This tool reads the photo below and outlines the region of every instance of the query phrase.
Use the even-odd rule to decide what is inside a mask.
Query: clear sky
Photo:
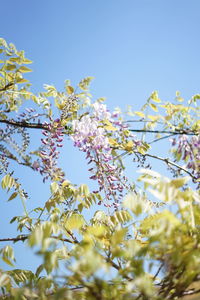
[[[138,110],[154,89],[158,90],[161,98],[170,101],[174,99],[176,90],[180,90],[182,97],[189,98],[195,93],[199,93],[200,69],[199,55],[200,51],[200,0],[85,0],[36,0],[32,1],[22,0],[1,1],[0,35],[9,42],[13,42],[19,50],[25,50],[26,56],[35,62],[32,66],[34,72],[28,75],[33,84],[33,88],[36,92],[42,89],[44,83],[53,84],[59,89],[63,89],[63,83],[65,79],[70,79],[74,85],[86,76],[95,76],[91,91],[95,97],[105,96],[107,100],[107,105],[111,108],[119,106],[125,109],[127,104],[132,105],[134,110]],[[85,169],[81,154],[74,150],[72,160],[72,149],[66,157],[73,180],[78,175],[72,171],[74,164],[76,169]],[[18,249],[18,257],[25,260],[19,265],[33,268],[35,262],[28,260]],[[47,193],[48,189],[38,185],[41,179],[35,177],[34,188],[41,189],[41,193]],[[10,215],[14,214],[12,203],[2,205],[2,211],[9,208]],[[33,178],[31,173],[26,173],[31,188]],[[6,235],[11,234],[8,229],[4,229]],[[1,226],[5,222],[1,219]],[[41,194],[37,200],[41,200]]]
[[[24,49],[28,57],[34,61],[33,69],[34,73],[30,75],[36,89],[42,89],[43,83],[55,84],[59,88],[63,88],[63,81],[69,77],[75,85],[82,78],[89,75],[94,76],[95,80],[92,87],[95,95],[107,97],[111,106],[129,104],[136,106],[145,100],[154,89],[158,90],[162,98],[171,100],[174,96],[176,90],[180,90],[185,97],[189,97],[198,91],[200,78],[199,67],[200,40],[199,36],[200,22],[200,0],[137,0],[57,0],[37,0],[31,1],[23,0],[17,1],[11,0],[1,2],[1,8],[0,31],[2,36],[16,44],[19,49]]]

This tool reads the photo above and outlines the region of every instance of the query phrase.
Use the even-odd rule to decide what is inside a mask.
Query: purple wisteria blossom
[[[114,200],[112,203],[108,202],[104,203],[105,206],[109,207],[113,206],[116,210],[119,204],[123,196],[124,191],[128,188],[127,179],[123,174],[122,168],[115,163],[112,153],[112,148],[109,142],[108,131],[104,128],[103,123],[107,119],[112,125],[116,127],[115,135],[119,135],[120,131],[128,127],[122,122],[118,120],[113,120],[119,115],[115,114],[111,114],[107,109],[106,105],[96,102],[93,105],[93,111],[90,115],[85,115],[79,120],[73,120],[72,125],[73,133],[71,137],[75,146],[79,148],[82,151],[86,153],[86,158],[89,164],[93,165],[88,169],[92,174],[89,179],[97,180],[99,188],[95,193],[104,192],[106,200]]]
[[[200,135],[197,135],[190,138],[186,135],[183,135],[178,137],[178,139],[174,139],[176,138],[171,139],[172,144],[175,148],[174,147],[173,151],[177,160],[183,159],[187,164],[186,163],[186,168],[190,169],[193,175],[196,179],[200,179]]]
[[[56,149],[63,146],[62,144],[64,132],[63,134],[63,128],[60,124],[60,120],[58,119],[54,121],[53,120],[52,124],[45,123],[44,125],[46,125],[48,130],[41,131],[44,136],[45,137],[41,139],[43,145],[43,149],[44,150],[40,151],[41,163],[38,160],[33,163],[33,168],[41,173],[42,176],[44,176],[43,181],[45,181],[49,178],[52,180],[56,180],[61,181],[63,180],[64,174],[62,170],[57,166],[57,161],[59,157],[60,152]]]

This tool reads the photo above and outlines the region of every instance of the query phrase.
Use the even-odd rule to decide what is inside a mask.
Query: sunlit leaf
[[[124,146],[124,149],[129,152],[133,150],[134,142],[132,140],[128,141]]]
[[[32,70],[27,67],[23,66],[22,66],[16,71],[19,71],[21,73],[32,72]]]
[[[50,189],[52,194],[54,194],[59,190],[59,186],[57,182],[52,182],[54,183],[51,183]]]
[[[139,111],[135,111],[134,114],[142,118],[145,118],[145,114],[143,112]]]
[[[71,86],[67,86],[66,89],[68,94],[70,94],[74,93],[74,88]]]
[[[156,113],[158,110],[158,109],[156,105],[152,103],[149,103],[149,105]]]

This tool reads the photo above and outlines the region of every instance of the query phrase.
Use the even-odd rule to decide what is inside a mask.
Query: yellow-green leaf
[[[113,126],[111,122],[107,120],[105,120],[104,123],[105,124],[104,128],[109,131],[116,131],[117,129],[117,128]]]
[[[111,138],[109,138],[109,142],[111,146],[116,147],[119,145],[115,139]]]
[[[92,81],[93,77],[88,77],[84,78],[84,79],[80,81],[79,85],[78,85],[82,90],[87,91],[91,81]]]
[[[132,140],[128,141],[124,146],[124,149],[129,152],[133,150],[134,142]]]
[[[10,64],[5,67],[5,68],[7,71],[11,71],[16,69],[16,66],[14,64]]]
[[[161,116],[148,115],[147,117],[151,120],[153,121],[157,121],[160,117]]]
[[[20,83],[24,83],[29,82],[29,80],[22,78],[17,78],[16,82],[20,84]]]
[[[67,86],[66,89],[68,94],[70,94],[74,93],[74,88],[71,86]]]
[[[178,178],[171,180],[171,184],[177,188],[181,187],[187,183],[190,179],[190,178],[189,176],[185,176],[187,177]]]
[[[64,221],[64,225],[67,230],[80,229],[85,223],[83,216],[78,214],[72,214],[70,217],[66,218],[65,223]]]
[[[158,92],[156,91],[154,91],[151,96],[150,98],[155,102],[158,103],[162,102],[161,101],[158,97]]]
[[[142,118],[145,118],[145,114],[143,112],[139,111],[135,111],[134,114]]]
[[[149,105],[156,113],[158,110],[158,109],[156,105],[152,103],[149,104]]]
[[[17,197],[18,193],[16,192],[15,192],[9,197],[8,201],[10,201]]]
[[[127,194],[124,199],[123,204],[124,207],[129,209],[137,216],[142,213],[146,212],[149,208],[147,202],[146,200],[145,202],[145,197],[142,196],[138,194],[136,196],[136,194],[132,192],[132,193]]]
[[[105,226],[99,225],[93,225],[95,226],[91,226],[87,227],[87,233],[88,233],[94,236],[99,238],[104,236],[105,235],[107,231]]]
[[[23,64],[31,64],[32,62],[32,61],[26,58],[23,59]]]
[[[14,58],[11,58],[8,60],[14,62],[19,63],[21,61],[20,57],[12,57]]]
[[[21,66],[18,70],[19,72],[24,73],[28,72],[32,72],[33,71],[29,68],[24,66]]]
[[[54,194],[59,190],[59,186],[57,182],[52,182],[54,183],[51,183],[50,189],[52,194]]]
[[[8,173],[7,176],[6,174],[2,180],[1,185],[3,189],[10,188],[8,189],[12,188],[15,183],[14,177],[13,179]]]
[[[123,229],[117,230],[115,231],[113,235],[112,234],[111,242],[113,246],[116,245],[120,244],[123,240],[124,241],[125,236],[127,232],[127,228],[121,228]]]

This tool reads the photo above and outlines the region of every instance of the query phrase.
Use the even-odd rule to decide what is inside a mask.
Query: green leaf
[[[5,65],[5,69],[8,71],[12,71],[16,69],[16,66],[14,64],[10,64],[6,66]]]
[[[107,230],[105,226],[99,225],[94,225],[92,226],[88,226],[87,229],[87,233],[88,233],[98,238],[104,237],[108,230]]]
[[[2,288],[8,285],[10,285],[11,278],[6,274],[1,273],[0,276],[0,287]]]
[[[20,84],[21,83],[25,83],[29,82],[29,80],[22,78],[17,78],[16,82]]]
[[[178,178],[171,180],[171,183],[175,188],[179,188],[186,184],[190,179],[190,178],[189,176],[185,176],[187,177]]]
[[[161,101],[158,96],[158,92],[156,91],[154,91],[151,95],[151,97],[150,97],[154,102],[158,103],[162,102]]]
[[[8,48],[8,46],[6,40],[2,38],[0,38],[0,46],[3,46],[4,48]]]
[[[134,114],[142,118],[145,118],[145,114],[143,112],[139,111],[134,111]]]
[[[66,89],[67,93],[70,94],[74,93],[74,88],[71,86],[67,86]]]
[[[111,220],[113,224],[117,225],[118,224],[123,224],[129,222],[132,218],[130,214],[127,210],[118,210],[120,211],[116,211],[110,218],[110,220]]]
[[[11,271],[7,271],[7,274],[10,275],[17,285],[18,284],[22,282],[25,282],[29,280],[31,281],[34,277],[35,276],[32,272],[28,270],[15,269]]]
[[[180,221],[174,214],[167,210],[165,210],[152,216],[147,217],[141,224],[140,228],[141,232],[150,232],[150,234],[154,235],[158,235],[159,238],[162,238],[162,234],[165,239],[167,234],[168,236],[175,228],[179,228],[181,226],[181,222]]]
[[[111,122],[107,120],[104,120],[104,125],[105,123],[104,128],[108,131],[117,131],[118,129],[117,128],[113,126]]]
[[[79,85],[78,85],[82,90],[87,91],[91,82],[94,78],[95,77],[88,77],[84,78],[84,79],[80,81]]]
[[[44,270],[44,265],[42,264],[40,265],[39,266],[36,271],[35,273],[36,277],[39,277],[40,273]]]
[[[141,214],[146,212],[149,209],[148,202],[147,202],[145,197],[137,194],[136,196],[136,194],[132,192],[125,196],[123,203],[123,205],[124,207],[129,209],[137,216]]]
[[[142,293],[140,294],[145,295],[144,299],[153,299],[155,294],[155,286],[153,285],[153,281],[149,274],[145,274],[136,277],[133,282],[135,284],[133,285],[137,287],[137,289]]]
[[[85,220],[84,220],[83,216],[76,213],[74,214],[73,214],[69,217],[65,219],[64,225],[67,230],[79,229],[85,224]]]
[[[88,186],[85,184],[81,184],[79,190],[80,188],[80,193],[84,195],[86,197],[90,195],[90,192]]]
[[[32,62],[32,61],[26,58],[23,59],[23,64],[31,64]]]
[[[111,238],[111,241],[112,245],[117,245],[121,243],[124,239],[128,229],[126,228],[121,228],[123,229],[116,230],[113,234]]]
[[[2,260],[7,264],[13,267],[14,265],[12,261],[15,261],[15,258],[13,248],[10,246],[8,245],[6,246],[0,250],[0,252],[2,256]]]
[[[158,112],[158,109],[156,105],[152,103],[149,103],[149,106],[156,112]]]
[[[51,182],[50,189],[52,194],[54,194],[59,190],[59,186],[57,182],[53,182],[52,184]]]
[[[17,216],[13,217],[10,221],[10,225],[11,224],[17,220],[19,218]]]
[[[9,59],[9,61],[17,63],[20,63],[21,60],[20,57],[13,57]]]
[[[10,201],[17,197],[18,193],[16,192],[15,192],[9,197],[8,201]]]
[[[144,154],[147,152],[146,146],[145,148],[142,144],[141,146],[138,146],[137,149],[139,153]]]
[[[27,67],[23,66],[22,66],[16,71],[22,72],[20,73],[32,72],[32,70]]]
[[[4,176],[1,183],[2,188],[4,189],[8,188],[8,189],[12,188],[15,183],[14,177],[13,179],[9,174],[8,174]]]
[[[125,145],[123,145],[125,150],[129,152],[132,151],[133,151],[134,142],[132,140],[128,141]]]

